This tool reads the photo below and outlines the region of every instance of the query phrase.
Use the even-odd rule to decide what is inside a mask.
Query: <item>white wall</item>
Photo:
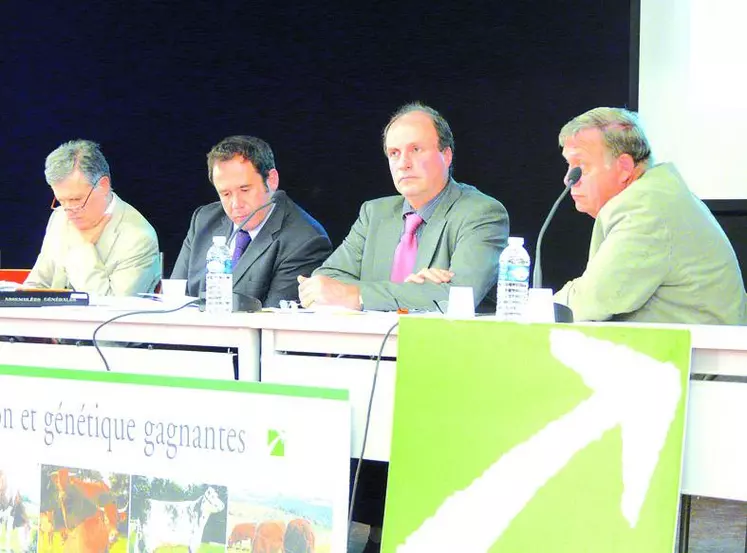
[[[675,162],[692,189],[703,199],[747,199],[747,151],[741,138],[747,133],[747,0],[641,0],[639,84],[639,109],[657,160]]]

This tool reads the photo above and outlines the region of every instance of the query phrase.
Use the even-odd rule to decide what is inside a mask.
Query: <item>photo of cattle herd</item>
[[[246,490],[230,490],[225,486],[115,473],[107,473],[83,468],[43,465],[39,467],[0,467],[0,552],[11,553],[329,553],[333,512],[330,505],[309,500],[279,496],[257,496]]]

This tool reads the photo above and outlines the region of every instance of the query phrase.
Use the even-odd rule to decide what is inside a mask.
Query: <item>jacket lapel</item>
[[[228,241],[233,230],[233,224],[231,220],[224,214],[221,219],[220,225],[216,232],[208,237],[208,249],[212,244],[212,235],[223,235],[226,237],[227,243],[229,246]]]
[[[440,202],[432,216],[429,219],[419,239],[415,268],[416,272],[421,269],[426,267],[430,267],[436,254],[438,245],[446,225],[446,215],[462,193],[452,180],[450,180],[445,196]]]
[[[374,274],[370,280],[382,280],[389,281],[394,259],[394,254],[400,240],[404,227],[404,222],[402,216],[402,202],[396,202],[392,211],[385,214],[380,221],[373,225],[369,223],[370,228],[375,229],[376,239],[370,242],[376,245],[376,252],[373,258],[373,262],[372,266]]]
[[[119,229],[125,214],[125,206],[122,200],[112,191],[113,198],[116,198],[116,203],[113,210],[111,219],[107,224],[97,242],[95,247],[108,275],[111,267],[108,261],[120,231]],[[67,272],[64,268],[63,263],[56,266],[52,282],[52,287],[57,288],[71,288],[71,284]],[[73,232],[73,229],[67,229],[67,232]],[[71,224],[66,221],[65,224]]]
[[[124,217],[125,211],[125,207],[122,200],[112,192],[114,198],[116,198],[116,203],[113,210],[111,219],[106,226],[97,242],[96,247],[100,258],[103,262],[106,265],[120,231],[120,226]]]
[[[285,194],[281,191],[275,193],[278,199],[272,212],[257,236],[252,241],[239,259],[233,271],[233,277],[234,287],[239,282],[250,269],[255,262],[259,259],[270,246],[275,238],[276,234],[280,232],[285,215],[286,209]]]

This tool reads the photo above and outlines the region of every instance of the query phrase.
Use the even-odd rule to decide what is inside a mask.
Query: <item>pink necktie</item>
[[[405,229],[400,241],[395,251],[390,281],[399,283],[404,282],[406,277],[412,274],[415,264],[418,244],[417,243],[416,232],[419,226],[423,223],[423,219],[416,212],[406,214]]]

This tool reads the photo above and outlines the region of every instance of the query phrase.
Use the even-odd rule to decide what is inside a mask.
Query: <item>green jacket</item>
[[[575,320],[608,320],[671,323],[710,324],[747,324],[747,302],[740,268],[734,251],[723,230],[705,205],[689,189],[672,164],[662,164],[649,169],[637,180],[603,206],[594,223],[587,266],[582,276],[567,283],[555,295],[556,301],[569,306],[573,311]]]
[[[389,280],[395,251],[404,228],[402,212],[403,196],[394,196],[373,200],[363,204],[358,218],[343,242],[314,274],[328,276],[347,283],[354,283],[360,287],[363,305],[366,310],[395,310],[399,307],[432,311],[436,311],[435,301],[448,300],[450,285],[472,287],[478,311],[495,312],[495,290],[498,268],[498,259],[507,242],[509,227],[508,214],[501,203],[468,185],[451,181],[437,207],[420,234],[415,271],[425,268],[451,269],[455,274],[450,284],[434,284],[394,283]]]

